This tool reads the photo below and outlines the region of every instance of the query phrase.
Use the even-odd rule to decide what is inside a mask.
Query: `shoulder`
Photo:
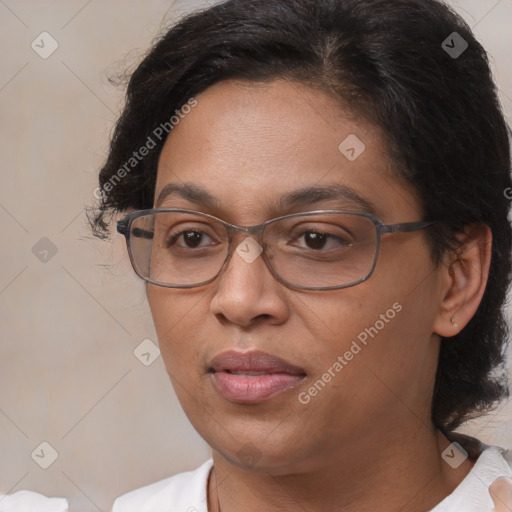
[[[503,477],[512,477],[512,452],[509,448],[508,450],[495,446],[490,446],[485,449],[480,456],[477,461],[474,468],[474,473],[488,485],[490,485],[497,479]]]
[[[446,498],[430,512],[457,512],[463,510],[466,512],[486,512],[494,509],[494,503],[489,492],[490,486],[498,479],[504,477],[512,478],[512,455],[511,450],[505,450],[498,447],[492,446],[486,448],[479,456],[470,472],[450,496]]]
[[[113,506],[112,512],[207,512],[207,506],[206,495],[208,478],[214,462],[210,459],[197,469],[193,471],[182,473],[176,475],[129,492],[117,498]]]
[[[511,470],[512,470],[512,450],[510,449],[506,449],[508,450],[503,450],[502,455]]]

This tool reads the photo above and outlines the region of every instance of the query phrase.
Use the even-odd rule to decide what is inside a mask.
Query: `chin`
[[[308,452],[308,447],[301,445],[300,440],[304,438],[299,432],[287,435],[286,430],[278,434],[275,429],[279,422],[272,425],[266,424],[264,428],[252,428],[245,422],[238,424],[231,420],[223,424],[228,425],[225,429],[217,424],[215,431],[197,430],[213,451],[226,460],[232,465],[239,468],[257,472],[261,471],[274,474],[285,474],[290,472],[292,467],[299,466],[304,457],[300,454]],[[313,451],[310,446],[309,451]]]

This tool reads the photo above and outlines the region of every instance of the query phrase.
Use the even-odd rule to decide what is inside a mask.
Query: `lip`
[[[209,370],[212,375],[212,380],[215,387],[222,396],[229,401],[237,403],[252,404],[259,403],[270,399],[281,393],[298,386],[306,376],[306,372],[301,368],[297,367],[282,359],[265,352],[259,351],[240,352],[236,351],[228,351],[220,354],[211,361]]]

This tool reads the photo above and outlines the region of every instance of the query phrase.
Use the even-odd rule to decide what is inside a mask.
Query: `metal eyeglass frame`
[[[380,250],[381,238],[383,234],[403,233],[419,231],[435,224],[439,221],[421,221],[391,224],[387,225],[370,213],[338,210],[319,210],[289,214],[268,220],[261,224],[252,226],[241,226],[232,224],[206,213],[188,209],[174,208],[152,209],[140,210],[128,213],[121,220],[117,221],[117,231],[125,237],[130,260],[133,268],[137,275],[147,282],[160,286],[170,288],[191,288],[203,286],[212,282],[222,273],[233,253],[232,234],[236,232],[242,232],[248,235],[253,235],[257,237],[257,241],[263,250],[261,254],[269,270],[278,281],[291,288],[302,290],[330,290],[348,288],[366,281],[372,274],[375,268]],[[292,217],[308,216],[312,214],[348,214],[367,218],[373,222],[376,230],[377,238],[373,263],[368,273],[361,279],[341,285],[325,287],[314,287],[297,285],[282,278],[272,266],[267,256],[263,242],[264,231],[265,227],[280,220]],[[140,273],[135,263],[131,248],[131,226],[134,220],[140,217],[160,213],[190,213],[211,219],[223,225],[226,230],[229,244],[226,258],[216,275],[210,279],[196,284],[180,285],[161,283],[144,276]],[[140,235],[145,238],[151,239],[148,233]]]

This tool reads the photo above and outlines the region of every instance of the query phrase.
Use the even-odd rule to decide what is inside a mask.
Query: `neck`
[[[245,468],[234,465],[217,452],[213,452],[214,470],[209,482],[209,512],[233,512],[241,510],[252,512],[264,510],[268,512],[291,512],[300,509],[316,512],[328,510],[335,512],[395,512],[406,507],[409,512],[424,512],[431,509],[452,492],[470,471],[473,464],[468,458],[458,469],[452,469],[441,457],[441,453],[450,443],[438,430],[422,427],[411,436],[397,435],[395,439],[381,438],[370,445],[366,442],[364,446],[351,444],[322,462],[311,466],[283,468],[261,467]]]

